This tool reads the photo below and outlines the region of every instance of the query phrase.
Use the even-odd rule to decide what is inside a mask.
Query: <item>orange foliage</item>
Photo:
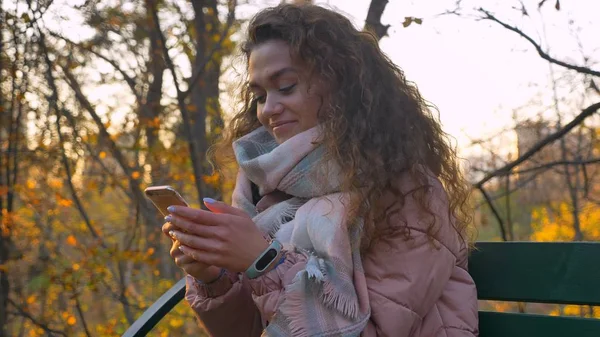
[[[531,239],[534,241],[548,242],[553,241],[572,241],[575,236],[575,232],[573,214],[570,204],[563,202],[555,205],[551,208],[543,208],[535,209],[532,213],[532,230]],[[579,212],[579,217],[580,229],[585,240],[594,241],[600,241],[600,206],[592,203],[584,203]]]

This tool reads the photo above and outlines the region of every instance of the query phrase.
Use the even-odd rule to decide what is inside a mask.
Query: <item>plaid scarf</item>
[[[321,128],[316,127],[295,136],[280,144],[262,127],[235,141],[233,145],[236,158],[240,168],[233,194],[233,205],[246,211],[263,233],[282,242],[285,249],[304,255],[307,260],[306,267],[297,273],[291,284],[285,287],[285,298],[265,331],[266,336],[329,336],[358,336],[365,326],[370,314],[365,278],[358,246],[362,219],[355,219],[359,222],[352,232],[348,231],[346,204],[349,196],[339,192],[339,168],[331,162],[323,160],[324,148],[317,142]],[[276,203],[260,213],[252,201],[251,181],[257,185],[261,196],[277,191],[287,193],[292,198]]]

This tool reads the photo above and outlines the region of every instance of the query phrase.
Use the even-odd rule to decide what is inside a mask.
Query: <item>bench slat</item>
[[[593,305],[600,305],[600,243],[574,243],[491,242],[478,242],[469,260],[469,271],[476,283],[479,299],[547,303]]]
[[[481,337],[570,337],[574,336],[581,337],[598,337],[600,332],[600,320],[596,319],[569,317],[558,317],[528,314],[506,313],[479,311],[479,328]]]
[[[184,277],[180,280],[166,292],[143,313],[128,329],[121,337],[137,337],[146,336],[161,319],[174,307],[183,299],[185,294],[186,278]]]

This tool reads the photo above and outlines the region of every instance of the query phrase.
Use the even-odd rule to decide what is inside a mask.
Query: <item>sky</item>
[[[555,0],[549,2],[538,11],[537,0],[522,0],[527,6],[529,16],[523,17],[519,9],[519,1],[488,1],[461,0],[462,16],[440,14],[455,7],[456,0],[389,0],[383,15],[382,23],[391,25],[387,36],[380,41],[381,48],[394,62],[404,70],[408,79],[417,85],[425,99],[437,106],[444,129],[456,138],[460,153],[466,154],[473,149],[469,145],[473,139],[485,138],[511,126],[515,110],[522,116],[538,114],[541,107],[529,104],[534,96],[543,102],[550,99],[549,81],[551,70],[547,62],[541,59],[530,44],[517,35],[490,21],[477,20],[474,9],[482,6],[504,21],[521,28],[537,41],[542,41],[543,47],[556,58],[583,65],[585,55],[600,62],[600,40],[597,36],[600,25],[595,15],[600,12],[600,0],[562,1],[560,11],[554,10]],[[370,0],[322,0],[315,3],[340,11],[351,19],[357,27],[363,27]],[[45,22],[76,40],[86,35],[75,17],[69,16],[70,22]],[[249,17],[260,9],[281,2],[277,0],[248,0],[249,4],[239,7],[237,17]],[[101,87],[90,93],[100,103],[110,97],[118,101],[121,88]],[[405,28],[401,25],[407,15],[424,19],[421,25],[413,24]],[[68,6],[83,1],[73,0],[62,0],[59,11],[64,14]],[[596,69],[600,69],[600,65],[591,65]]]
[[[551,72],[548,62],[542,60],[532,46],[522,38],[493,22],[478,20],[475,9],[482,6],[503,21],[520,28],[543,45],[544,49],[556,58],[581,65],[585,62],[583,56],[600,55],[600,40],[596,37],[600,27],[593,13],[600,13],[600,1],[580,1],[562,2],[560,11],[555,10],[555,1],[549,1],[540,9],[536,6],[540,1],[524,1],[529,15],[523,18],[518,1],[461,1],[463,16],[439,14],[455,8],[456,0],[419,1],[415,0],[390,0],[386,6],[381,22],[391,25],[387,36],[380,41],[381,48],[393,61],[404,70],[408,79],[416,84],[424,97],[438,108],[444,129],[456,139],[460,153],[466,156],[479,150],[470,146],[473,140],[495,135],[512,126],[515,113],[521,119],[542,113],[540,105],[532,105],[532,99],[542,103],[549,101],[551,95],[550,80]],[[314,3],[340,11],[351,19],[356,27],[363,27],[371,0],[322,0]],[[267,0],[258,5],[250,5],[242,9],[242,15],[250,15],[263,6],[276,4],[280,1]],[[506,151],[514,153],[514,135],[510,134],[500,140]],[[408,15],[424,19],[421,25],[413,24],[405,28],[401,24]],[[555,65],[553,71],[561,71]]]
[[[545,87],[549,81],[549,64],[541,59],[530,44],[517,35],[490,21],[475,20],[471,9],[481,6],[495,13],[499,19],[520,27],[538,41],[547,40],[550,53],[558,58],[579,63],[583,61],[571,34],[566,34],[569,19],[584,26],[586,34],[580,33],[585,49],[591,52],[595,48],[596,55],[600,54],[599,26],[592,23],[597,20],[590,13],[600,13],[600,1],[579,1],[563,2],[561,11],[556,11],[552,0],[537,13],[536,1],[523,1],[528,5],[530,17],[525,18],[512,6],[519,6],[517,1],[461,1],[467,18],[437,15],[454,7],[455,1],[392,1],[387,4],[382,20],[383,24],[391,24],[389,36],[381,40],[381,47],[406,73],[408,79],[414,81],[420,89],[424,97],[438,107],[444,128],[458,139],[460,148],[467,148],[471,138],[487,137],[512,124],[513,110],[523,107],[536,95],[548,91]],[[341,8],[362,25],[367,12],[369,1],[354,1],[332,0],[328,4]],[[403,28],[401,24],[405,16],[423,17],[423,23]],[[529,113],[536,113],[533,108]]]

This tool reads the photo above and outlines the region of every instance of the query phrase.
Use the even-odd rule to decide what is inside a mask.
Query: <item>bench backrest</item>
[[[507,242],[479,242],[469,258],[469,271],[476,283],[479,299],[524,302],[587,305],[595,306],[600,305],[600,243],[584,243],[580,242],[556,243]],[[559,336],[600,337],[600,319],[572,317],[560,317],[519,313],[504,313],[480,311],[480,337],[539,337]]]
[[[472,253],[469,262],[469,270],[476,283],[479,299],[524,302],[589,305],[600,306],[600,243],[580,243],[480,242]],[[519,313],[508,313],[480,311],[480,337],[557,337],[561,336],[600,337],[600,319],[569,317],[559,317]],[[128,337],[144,336],[185,296],[185,278],[178,282],[139,317],[123,336]]]

